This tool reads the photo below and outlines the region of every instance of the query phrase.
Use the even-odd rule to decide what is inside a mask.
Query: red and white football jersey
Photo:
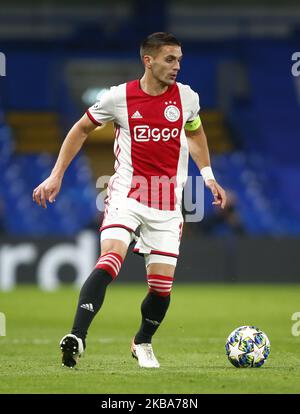
[[[122,199],[122,197],[130,197],[147,206],[162,210],[173,210],[181,208],[182,191],[187,178],[188,162],[188,146],[184,128],[185,123],[196,118],[200,109],[198,94],[192,90],[189,86],[177,83],[169,87],[165,93],[157,96],[148,95],[141,89],[139,80],[135,80],[111,88],[97,103],[88,109],[87,114],[95,124],[100,125],[109,121],[113,121],[115,125],[115,132],[114,153],[116,158],[115,165],[115,173],[109,181],[107,203],[111,199]]]

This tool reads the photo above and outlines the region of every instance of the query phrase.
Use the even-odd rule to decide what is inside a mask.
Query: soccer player
[[[115,172],[109,182],[101,233],[101,254],[94,269],[81,288],[77,309],[71,333],[64,336],[60,342],[63,366],[73,367],[84,350],[88,328],[102,305],[107,287],[117,276],[124,260],[130,243],[136,241],[134,252],[144,256],[149,290],[141,305],[141,325],[132,340],[131,353],[138,361],[140,367],[157,369],[160,365],[152,349],[152,338],[163,320],[169,306],[174,274],[178,256],[183,222],[181,210],[182,191],[187,178],[188,154],[192,156],[214,198],[213,204],[224,208],[226,201],[225,192],[215,179],[210,164],[210,158],[206,137],[199,114],[199,96],[188,86],[176,82],[182,57],[181,44],[172,34],[158,32],[148,36],[141,44],[140,53],[145,70],[142,78],[113,87],[74,124],[63,143],[56,163],[50,176],[33,191],[33,201],[45,208],[48,200],[52,204],[60,190],[65,171],[93,129],[109,121],[113,121],[115,125]]]

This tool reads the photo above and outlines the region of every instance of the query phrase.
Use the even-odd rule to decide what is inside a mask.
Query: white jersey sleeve
[[[183,113],[184,123],[193,121],[197,117],[200,110],[199,97],[198,93],[194,92],[190,87],[190,86],[182,84],[178,82],[177,84],[179,88],[181,99],[183,109]]]
[[[197,117],[200,110],[199,95],[190,88],[190,115],[186,122],[188,122],[192,121]]]
[[[107,122],[115,120],[115,110],[114,95],[114,91],[115,87],[113,87],[101,96],[100,100],[98,101],[92,106],[87,110],[87,114],[92,121],[97,125],[101,125]]]

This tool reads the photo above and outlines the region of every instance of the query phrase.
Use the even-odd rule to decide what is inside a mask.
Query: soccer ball
[[[226,353],[230,362],[237,368],[258,367],[262,366],[270,353],[270,342],[266,334],[256,327],[254,326],[243,326],[236,329],[228,336],[225,347],[226,349]]]

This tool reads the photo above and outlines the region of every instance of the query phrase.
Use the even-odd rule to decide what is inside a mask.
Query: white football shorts
[[[183,222],[183,217],[180,210],[169,211],[155,209],[144,205],[131,198],[124,198],[117,200],[111,200],[106,206],[103,222],[100,229],[101,233],[101,241],[108,239],[115,239],[123,241],[128,246],[132,241],[136,241],[133,251],[138,254],[144,255],[146,268],[151,263],[161,263],[170,264],[176,266],[181,238]],[[135,234],[139,231],[139,235]]]

